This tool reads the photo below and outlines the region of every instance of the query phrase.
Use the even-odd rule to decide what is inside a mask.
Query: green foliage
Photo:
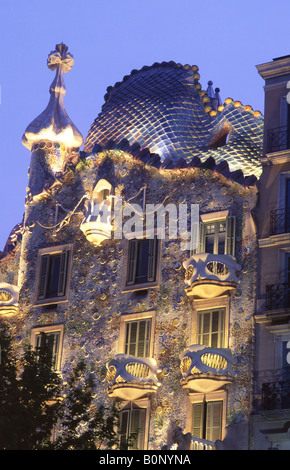
[[[60,418],[61,428],[60,436],[56,440],[54,447],[59,450],[94,450],[102,448],[109,449],[117,445],[118,439],[116,430],[118,429],[118,413],[114,406],[111,411],[102,406],[95,408],[94,403],[94,394],[95,384],[92,375],[88,373],[85,362],[81,360],[72,371],[64,391],[66,397]]]
[[[107,409],[102,406],[98,407],[94,406],[95,386],[92,375],[88,373],[85,362],[81,360],[72,371],[65,385],[61,380],[60,375],[53,370],[51,351],[49,340],[41,341],[41,347],[38,351],[27,346],[22,357],[19,361],[13,350],[12,336],[7,325],[0,322],[0,344],[1,348],[0,365],[0,450],[41,450],[45,449],[60,450],[91,450],[116,448],[118,441],[118,412],[114,405],[111,409]],[[58,429],[57,438],[52,441],[51,437],[54,429]]]

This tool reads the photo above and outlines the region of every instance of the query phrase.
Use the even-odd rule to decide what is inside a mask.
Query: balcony
[[[270,235],[275,235],[289,233],[290,231],[290,211],[289,207],[284,209],[272,210],[270,213]]]
[[[290,287],[289,283],[280,283],[266,286],[266,310],[268,311],[285,309],[290,308]]]
[[[282,126],[284,127],[279,127],[271,129],[268,130],[267,141],[267,152],[277,152],[283,150],[289,149],[290,147],[290,137],[289,130],[287,126]]]
[[[109,383],[108,392],[109,396],[113,398],[119,398],[123,400],[135,400],[142,397],[156,393],[160,385],[160,383],[157,378],[157,374],[161,372],[158,368],[155,359],[151,358],[140,358],[124,354],[117,354],[107,365],[107,374],[106,378]]]
[[[185,389],[189,389],[195,392],[200,392],[204,393],[217,390],[223,386],[233,382],[235,375],[232,366],[234,361],[231,353],[229,349],[221,348],[213,348],[202,345],[192,345],[180,356],[181,362],[180,366],[182,374],[181,386]]]
[[[262,388],[262,410],[279,410],[290,409],[290,379],[282,381],[263,383]]]
[[[215,442],[209,440],[203,439],[193,436],[191,436],[189,446],[190,444],[190,449],[188,450],[215,450]],[[180,449],[179,444],[178,442],[175,442],[168,446],[167,447],[168,450],[183,450],[185,449]]]
[[[19,310],[18,309],[19,287],[6,283],[0,283],[0,315],[10,315],[15,313]]]
[[[238,276],[241,269],[241,266],[237,264],[235,258],[230,255],[218,255],[207,253],[193,255],[193,256],[182,264],[186,271],[185,276],[186,292],[188,296],[193,296],[193,298],[204,298],[208,299],[220,296],[235,290],[240,281]]]

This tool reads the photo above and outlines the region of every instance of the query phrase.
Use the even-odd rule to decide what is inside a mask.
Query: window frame
[[[207,334],[209,339],[207,347],[208,346],[212,348],[224,348],[225,342],[225,327],[226,307],[214,307],[216,308],[205,309],[201,309],[197,311],[197,336],[198,334],[197,343],[205,346],[204,338]],[[219,312],[218,317],[218,326],[217,331],[213,331],[213,314],[217,311]],[[204,331],[204,322],[206,314],[209,314],[209,331],[207,332]],[[217,333],[217,345],[213,347],[213,336]]]
[[[186,432],[190,432],[192,435],[193,423],[193,405],[198,404],[202,404],[212,402],[222,402],[221,427],[221,440],[225,439],[226,417],[226,413],[227,409],[226,405],[227,401],[227,390],[218,390],[218,391],[203,393],[197,393],[189,394],[187,400],[186,428]]]
[[[224,249],[224,253],[217,253],[218,242],[218,238],[219,232],[214,232],[214,247],[213,254],[226,255],[230,255],[235,257],[236,241],[236,216],[230,215],[228,210],[211,213],[201,214],[200,217],[200,227],[199,232],[200,238],[197,250],[193,250],[191,254],[202,253],[206,253],[205,249],[206,241],[206,225],[217,225],[221,223],[226,223],[226,228],[225,232],[220,232],[225,234]]]
[[[224,344],[223,348],[229,348],[229,327],[230,307],[229,309],[230,302],[228,294],[218,298],[208,299],[196,299],[194,302],[194,308],[192,317],[191,338],[191,344],[198,344],[198,320],[199,312],[218,309],[225,308],[224,323]]]
[[[148,311],[144,312],[141,312],[129,314],[125,314],[121,316],[120,329],[120,333],[118,347],[118,353],[125,354],[126,348],[126,332],[127,324],[131,322],[136,322],[138,321],[150,319],[151,321],[150,337],[149,344],[149,357],[153,357],[154,345],[155,323],[156,315],[155,311]],[[138,357],[140,356],[135,356]]]
[[[124,239],[124,258],[122,274],[121,288],[121,292],[123,293],[135,291],[145,290],[159,287],[160,281],[160,266],[162,247],[162,240],[160,236],[158,236],[158,232],[154,232],[154,239],[156,243],[155,264],[155,275],[154,280],[141,283],[134,283],[134,281],[128,281],[128,273],[130,260],[129,257],[130,244],[132,241],[135,245],[135,250],[137,250],[137,243],[141,241],[153,240],[153,238],[147,237],[142,233],[133,233],[131,237]],[[134,263],[137,264],[137,261]]]
[[[71,275],[72,258],[73,244],[67,244],[51,247],[42,248],[38,250],[38,254],[36,270],[36,284],[34,300],[34,305],[40,306],[43,305],[56,304],[68,301],[69,295],[69,287]],[[65,273],[63,279],[62,293],[54,297],[47,297],[46,287],[49,269],[49,264],[53,256],[66,254],[64,257],[65,267]],[[44,295],[39,295],[40,285],[43,278],[44,284]],[[61,266],[60,264],[59,279],[61,275]],[[44,262],[48,263],[45,268]]]
[[[64,328],[64,324],[55,324],[51,325],[48,325],[36,327],[31,328],[31,345],[34,350],[37,348],[37,337],[43,333],[48,334],[59,333],[59,340],[57,356],[54,367],[55,372],[60,372],[61,368],[62,355],[63,349]]]
[[[145,413],[144,426],[143,449],[139,449],[142,450],[147,450],[148,448],[149,435],[150,413],[151,406],[150,399],[148,398],[143,398],[132,401],[123,401],[122,405],[123,405],[121,410],[120,411],[120,427],[121,425],[121,413],[124,412],[136,409],[144,410]],[[121,427],[120,430],[121,432]]]
[[[210,440],[214,442],[218,439],[221,439],[222,431],[222,422],[223,404],[223,400],[213,400],[209,401],[205,400],[203,402],[197,403],[192,403],[192,435],[200,439]],[[216,404],[221,404],[221,407],[219,411],[220,415],[219,430],[219,434],[220,434],[217,438],[213,438],[212,434],[214,429],[213,423],[208,423],[210,416],[210,409]],[[200,406],[201,410],[200,423],[199,427],[201,436],[194,432],[195,412],[195,407]]]

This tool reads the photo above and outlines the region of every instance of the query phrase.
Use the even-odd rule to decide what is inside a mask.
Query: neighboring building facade
[[[139,430],[132,446],[139,449],[184,448],[249,449],[253,444],[253,423],[250,419],[255,375],[254,352],[254,322],[256,301],[257,235],[252,213],[256,207],[258,194],[257,182],[262,170],[264,120],[260,113],[231,99],[221,101],[218,89],[214,90],[210,81],[206,91],[200,86],[198,67],[171,63],[156,64],[133,72],[113,87],[108,88],[104,106],[92,125],[81,152],[83,138],[65,111],[63,73],[70,70],[74,60],[61,43],[48,57],[48,67],[57,73],[50,89],[50,101],[45,111],[27,127],[22,142],[31,152],[31,158],[24,221],[13,230],[0,260],[0,315],[9,318],[19,347],[29,341],[37,348],[43,331],[53,337],[54,367],[65,377],[81,357],[85,359],[97,383],[97,402],[107,404],[117,400],[120,407],[120,447],[125,447],[127,439]]]
[[[262,159],[263,171],[259,184],[259,203],[257,208],[259,252],[257,294],[257,306],[255,320],[256,332],[254,398],[251,437],[252,448],[261,449],[290,449],[290,322],[289,298],[290,239],[289,235],[290,229],[289,221],[290,209],[290,152],[289,148],[290,122],[289,105],[287,101],[288,85],[290,78],[290,56],[276,58],[271,62],[257,66],[258,72],[265,81],[265,113],[264,150]]]

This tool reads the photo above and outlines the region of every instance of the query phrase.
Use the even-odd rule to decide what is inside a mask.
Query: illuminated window
[[[151,318],[147,319],[135,321],[130,321],[126,322],[126,329],[125,352],[126,354],[135,356],[140,357],[149,357],[150,353],[151,326]]]
[[[146,417],[146,409],[139,408],[135,405],[131,404],[131,407],[127,409],[123,409],[120,414],[120,450],[134,449],[135,450],[143,450],[144,448],[145,425]]]
[[[222,417],[223,401],[207,401],[200,403],[194,403],[193,406],[192,431],[192,435],[197,438],[209,440],[214,442],[217,440],[222,438]]]
[[[72,250],[70,245],[66,245],[66,246],[43,249],[39,250],[39,256],[37,274],[37,279],[38,283],[37,290],[37,295],[36,304],[48,304],[57,303],[68,299],[68,277],[71,261]]]
[[[228,217],[223,220],[218,220],[206,222],[201,222],[200,227],[200,243],[198,249],[198,253],[226,254],[234,256],[235,254],[235,217]]]
[[[199,344],[215,348],[221,348],[225,347],[225,308],[218,308],[214,309],[206,310],[202,311],[198,311],[198,315],[197,319],[198,323],[198,337],[197,339]]]

